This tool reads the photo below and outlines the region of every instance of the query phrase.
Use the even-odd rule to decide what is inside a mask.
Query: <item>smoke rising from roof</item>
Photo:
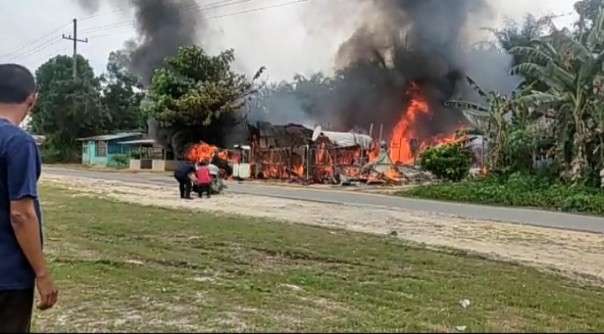
[[[471,99],[477,99],[465,86],[465,75],[472,75],[485,89],[508,91],[521,80],[507,75],[512,58],[494,49],[477,49],[472,46],[484,36],[483,26],[492,18],[493,10],[486,0],[374,0],[365,9],[362,20],[349,38],[341,44],[335,58],[337,72],[328,97],[305,90],[303,96],[283,92],[260,103],[300,106],[296,108],[269,108],[269,113],[259,111],[252,113],[252,119],[268,121],[286,119],[292,123],[297,116],[299,122],[306,122],[310,119],[323,125],[330,124],[333,128],[344,131],[360,126],[367,128],[372,123],[383,123],[385,128],[392,127],[401,117],[410,99],[405,93],[411,83],[418,84],[422,93],[429,103],[432,115],[422,120],[422,132],[428,136],[457,127],[457,123],[465,121],[461,113],[445,108],[442,103],[455,96]],[[317,82],[312,82],[317,86],[322,86]]]

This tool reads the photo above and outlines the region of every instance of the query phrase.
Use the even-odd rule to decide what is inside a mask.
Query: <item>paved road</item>
[[[442,202],[354,192],[305,188],[273,186],[244,183],[230,183],[227,192],[327,203],[373,207],[385,207],[398,210],[416,210],[440,214],[457,216],[471,219],[507,222],[587,232],[604,233],[604,218],[528,209],[483,206],[478,205]],[[124,181],[145,184],[176,186],[170,176],[140,173],[135,174],[102,172],[83,170],[75,170],[52,168],[45,168],[43,173],[58,175],[69,175],[96,179]]]

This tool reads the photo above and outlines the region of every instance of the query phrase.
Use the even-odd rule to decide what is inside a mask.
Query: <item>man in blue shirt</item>
[[[192,179],[197,169],[195,164],[186,163],[179,166],[174,172],[174,176],[177,181],[179,185],[180,198],[190,200],[192,199],[191,195],[192,187]]]
[[[40,208],[38,198],[37,182],[41,171],[41,164],[38,150],[34,139],[19,126],[36,103],[36,88],[35,81],[30,71],[21,66],[12,64],[0,64],[0,333],[29,333],[34,297],[34,287],[37,287],[40,299],[37,307],[42,310],[50,308],[57,302],[58,291],[51,277],[42,252],[42,225]]]

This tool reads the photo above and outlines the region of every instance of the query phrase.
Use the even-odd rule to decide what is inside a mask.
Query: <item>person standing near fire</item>
[[[202,198],[204,192],[207,193],[208,200],[211,196],[212,187],[211,189],[212,177],[210,170],[206,161],[201,161],[198,165],[196,176],[197,178],[197,185],[199,198]]]
[[[196,182],[195,174],[197,169],[195,164],[186,163],[180,166],[175,170],[174,175],[175,178],[179,184],[180,198],[189,200],[193,198],[191,196],[192,186],[192,182]]]

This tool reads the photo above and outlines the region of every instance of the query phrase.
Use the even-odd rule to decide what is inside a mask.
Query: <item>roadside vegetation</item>
[[[598,189],[592,187],[580,186],[570,187],[560,182],[556,182],[543,177],[519,174],[515,174],[505,177],[492,177],[467,180],[460,182],[447,182],[417,187],[397,193],[402,196],[482,204],[489,205],[537,208],[547,210],[580,213],[585,213],[604,216],[604,194]]]
[[[399,195],[445,200],[502,205],[524,206],[566,211],[602,214],[604,199],[603,183],[604,171],[604,13],[600,7],[601,1],[582,0],[574,6],[580,18],[574,29],[558,29],[548,17],[537,19],[529,17],[522,27],[514,26],[495,32],[501,46],[514,56],[515,64],[510,73],[521,75],[526,80],[509,96],[485,91],[469,77],[468,82],[485,101],[483,105],[465,101],[450,101],[449,105],[462,109],[475,126],[472,130],[484,136],[486,152],[482,163],[486,176],[468,179],[458,183],[451,183],[468,174],[468,164],[459,162],[468,156],[463,150],[444,149],[426,151],[421,158],[423,167],[438,176],[444,183],[419,187],[399,193]],[[437,157],[457,151],[457,157]]]

